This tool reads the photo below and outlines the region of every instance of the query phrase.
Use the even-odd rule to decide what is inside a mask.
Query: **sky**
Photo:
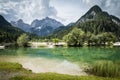
[[[24,22],[27,23],[31,24],[32,21],[36,19],[42,19],[46,17],[49,17],[61,22],[65,25],[66,25],[72,22],[76,22],[79,18],[87,12],[91,7],[95,5],[99,5],[102,9],[103,10],[108,12],[112,15],[114,15],[120,18],[120,0],[0,0],[0,15],[2,15],[9,21],[17,21],[19,19],[23,19]]]

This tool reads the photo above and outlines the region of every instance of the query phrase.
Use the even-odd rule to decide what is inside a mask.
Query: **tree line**
[[[117,41],[117,38],[113,33],[109,32],[104,32],[96,35],[91,33],[92,32],[89,32],[85,33],[82,29],[78,28],[74,28],[72,31],[63,37],[63,40],[66,41],[69,46],[84,46],[85,44],[89,46],[95,46],[108,45],[112,45],[113,42]]]

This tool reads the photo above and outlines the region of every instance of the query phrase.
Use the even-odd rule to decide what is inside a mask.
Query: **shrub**
[[[22,34],[22,36],[21,34],[19,38],[18,36],[17,43],[20,47],[22,47],[26,46],[29,40],[29,38],[27,34]]]

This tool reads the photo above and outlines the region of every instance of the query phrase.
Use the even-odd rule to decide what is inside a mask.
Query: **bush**
[[[65,36],[64,35],[63,40],[66,41],[69,46],[83,46],[84,42],[85,35],[84,31],[83,31],[79,28],[75,28],[69,33],[67,33],[69,34]]]
[[[20,47],[22,47],[26,46],[29,40],[29,38],[27,34],[22,34],[22,36],[21,34],[19,38],[18,36],[17,43]]]

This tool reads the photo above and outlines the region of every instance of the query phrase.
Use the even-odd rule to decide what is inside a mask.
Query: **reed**
[[[100,61],[102,62],[97,62],[89,69],[88,70],[89,73],[99,76],[106,77],[119,77],[120,75],[120,64],[119,63],[115,63],[110,61]]]

